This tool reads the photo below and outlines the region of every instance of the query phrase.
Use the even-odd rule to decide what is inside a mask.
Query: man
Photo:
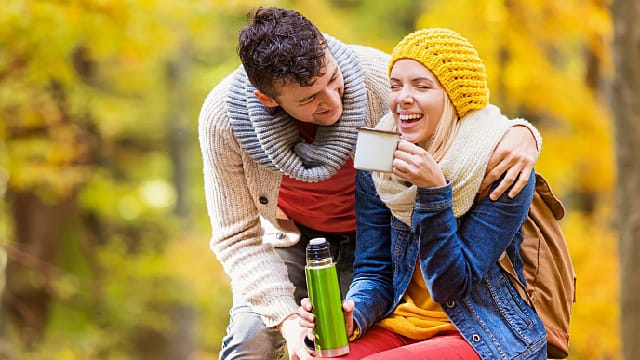
[[[282,355],[286,341],[290,359],[307,359],[303,343],[304,331],[298,323],[297,305],[306,292],[304,269],[306,244],[314,237],[325,237],[330,243],[340,274],[341,287],[344,295],[351,280],[355,231],[354,199],[355,179],[352,156],[357,126],[374,126],[387,111],[389,87],[386,75],[389,55],[372,48],[344,44],[320,31],[307,19],[296,11],[279,8],[259,8],[254,12],[245,28],[240,31],[238,51],[242,65],[214,88],[204,102],[199,119],[199,137],[203,156],[206,199],[213,232],[210,245],[231,280],[233,303],[229,324],[220,355],[221,359],[277,359]],[[536,141],[529,130],[538,132],[527,123],[513,121],[515,125],[503,138],[494,155],[483,185],[488,186],[505,172],[504,180],[491,197],[496,197],[516,181],[513,192],[517,192],[523,187],[538,156]]]

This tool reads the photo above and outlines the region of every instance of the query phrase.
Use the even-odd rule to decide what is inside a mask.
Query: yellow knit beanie
[[[448,29],[437,28],[419,30],[408,35],[394,47],[388,69],[389,76],[394,63],[401,59],[412,59],[420,62],[435,75],[447,93],[460,118],[470,111],[481,109],[487,106],[489,101],[489,91],[487,83],[487,76],[485,67],[476,50],[468,40],[457,33]]]

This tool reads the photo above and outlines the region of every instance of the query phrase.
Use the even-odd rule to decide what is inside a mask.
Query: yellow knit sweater
[[[418,340],[425,340],[445,331],[457,331],[455,327],[450,321],[440,305],[432,299],[423,279],[419,266],[417,266],[406,293],[403,298],[404,302],[397,306],[393,313],[386,318],[380,321],[378,325],[408,338]]]

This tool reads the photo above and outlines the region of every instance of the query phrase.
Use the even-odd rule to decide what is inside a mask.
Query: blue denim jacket
[[[522,262],[518,249],[522,241],[521,226],[526,218],[535,185],[533,173],[524,189],[512,200],[505,194],[496,201],[485,199],[477,203],[460,219],[454,219],[451,183],[439,188],[419,188],[414,205],[411,228],[394,217],[378,196],[369,172],[358,170],[356,184],[356,202],[357,234],[353,281],[346,298],[355,301],[354,320],[359,327],[361,336],[378,321],[391,313],[402,300],[418,262],[428,288],[433,299],[438,302],[465,339],[483,359],[546,359],[546,333],[540,318],[520,297],[497,263],[500,256],[506,249],[523,283]]]

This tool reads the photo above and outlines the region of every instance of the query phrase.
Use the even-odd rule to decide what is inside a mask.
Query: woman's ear
[[[264,106],[269,107],[276,107],[280,105],[273,99],[269,96],[256,89],[253,93],[256,97]]]

